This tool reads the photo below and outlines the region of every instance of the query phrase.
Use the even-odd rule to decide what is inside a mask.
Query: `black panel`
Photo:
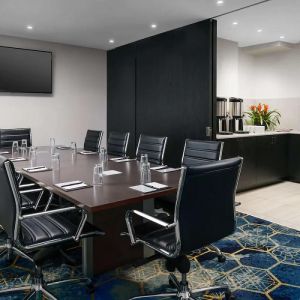
[[[289,137],[289,174],[290,180],[297,182],[300,182],[300,135],[296,135],[292,134]]]
[[[107,107],[108,125],[107,123],[108,133],[113,131],[122,132],[130,132],[130,135],[128,147],[128,155],[134,156],[136,147],[135,140],[135,46],[128,45],[108,52],[107,64],[108,88],[108,100]]]
[[[169,165],[180,165],[185,139],[206,139],[206,126],[211,126],[213,86],[212,82],[213,74],[213,64],[212,60],[213,54],[213,21],[207,20],[153,37],[142,41],[138,43],[136,71],[136,122],[137,138],[140,133],[168,137],[165,160]]]
[[[23,93],[52,93],[52,53],[50,52],[15,48],[5,47],[0,47],[0,92]]]

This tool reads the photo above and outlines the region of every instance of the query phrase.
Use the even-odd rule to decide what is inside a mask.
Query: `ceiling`
[[[6,35],[74,45],[104,49],[109,49],[153,35],[212,17],[259,2],[261,0],[224,0],[223,5],[217,5],[217,0],[100,0],[0,0],[0,35]],[[227,26],[220,34],[231,39],[240,39],[239,35],[229,30]],[[226,24],[232,20],[229,16],[221,20]],[[150,25],[156,23],[158,28],[152,29]],[[27,29],[28,24],[32,26],[32,30]],[[114,40],[114,44],[109,43],[110,38]],[[295,0],[291,2],[300,2],[299,0]]]
[[[218,36],[227,39],[238,42],[241,47],[273,42],[278,41],[282,41],[290,43],[300,43],[300,0],[273,0],[268,2],[242,10],[217,18],[218,22]],[[233,22],[238,22],[238,25],[233,25]],[[262,29],[262,31],[258,33],[258,29]]]

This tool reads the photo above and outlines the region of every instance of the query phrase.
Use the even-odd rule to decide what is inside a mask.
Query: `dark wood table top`
[[[94,165],[100,162],[97,154],[93,155],[85,155],[77,154],[75,157],[70,150],[57,150],[60,155],[60,171],[52,171],[33,173],[25,172],[22,168],[30,166],[30,161],[26,161],[14,162],[15,169],[20,172],[26,177],[36,182],[60,196],[72,202],[77,205],[80,205],[90,212],[97,212],[120,206],[137,203],[147,199],[155,198],[161,196],[176,193],[180,175],[180,170],[164,174],[156,171],[151,171],[151,180],[157,182],[167,185],[169,188],[159,191],[147,193],[142,193],[129,188],[131,186],[139,185],[139,161],[134,161],[117,163],[109,160],[107,170],[116,170],[122,172],[121,174],[108,176],[103,176],[103,186],[97,187],[94,186],[89,188],[66,192],[54,186],[55,183],[77,180],[81,180],[88,184],[92,184],[93,172]],[[36,165],[43,165],[51,168],[51,159],[50,152],[48,147],[38,147],[37,160]],[[10,157],[10,155],[5,156]]]

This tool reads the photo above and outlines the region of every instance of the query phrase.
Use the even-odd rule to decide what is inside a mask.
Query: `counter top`
[[[300,134],[300,131],[293,130],[291,131],[267,131],[263,133],[257,133],[241,134],[223,135],[217,134],[216,137],[217,140],[221,139],[221,140],[225,139],[236,138],[243,138],[260,136],[275,135],[292,134]]]

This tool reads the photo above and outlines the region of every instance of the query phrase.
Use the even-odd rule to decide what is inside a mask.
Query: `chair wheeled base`
[[[172,272],[169,276],[169,282],[172,287],[176,288],[177,292],[163,293],[154,294],[141,296],[137,296],[130,299],[130,300],[147,299],[159,298],[172,297],[176,297],[177,299],[184,300],[197,300],[197,299],[199,295],[195,295],[198,294],[202,294],[206,292],[209,292],[220,291],[224,292],[225,298],[223,299],[234,299],[228,286],[215,286],[203,288],[196,289],[192,291],[190,290],[186,276],[186,274],[182,274],[182,277],[180,283],[173,273]]]
[[[9,293],[20,292],[24,292],[29,291],[29,293],[25,296],[24,300],[33,299],[41,299],[36,297],[40,295],[44,296],[48,299],[55,300],[59,299],[53,295],[50,291],[46,288],[52,286],[59,284],[76,282],[87,281],[87,289],[91,290],[93,289],[88,286],[91,285],[91,280],[88,278],[74,278],[46,283],[43,278],[42,269],[41,267],[37,266],[32,258],[11,244],[9,239],[6,244],[0,246],[1,251],[0,253],[0,257],[3,257],[5,254],[8,261],[11,262],[13,258],[13,253],[14,253],[28,260],[34,264],[35,271],[33,272],[31,285],[16,287],[5,289],[0,291],[0,295]]]

